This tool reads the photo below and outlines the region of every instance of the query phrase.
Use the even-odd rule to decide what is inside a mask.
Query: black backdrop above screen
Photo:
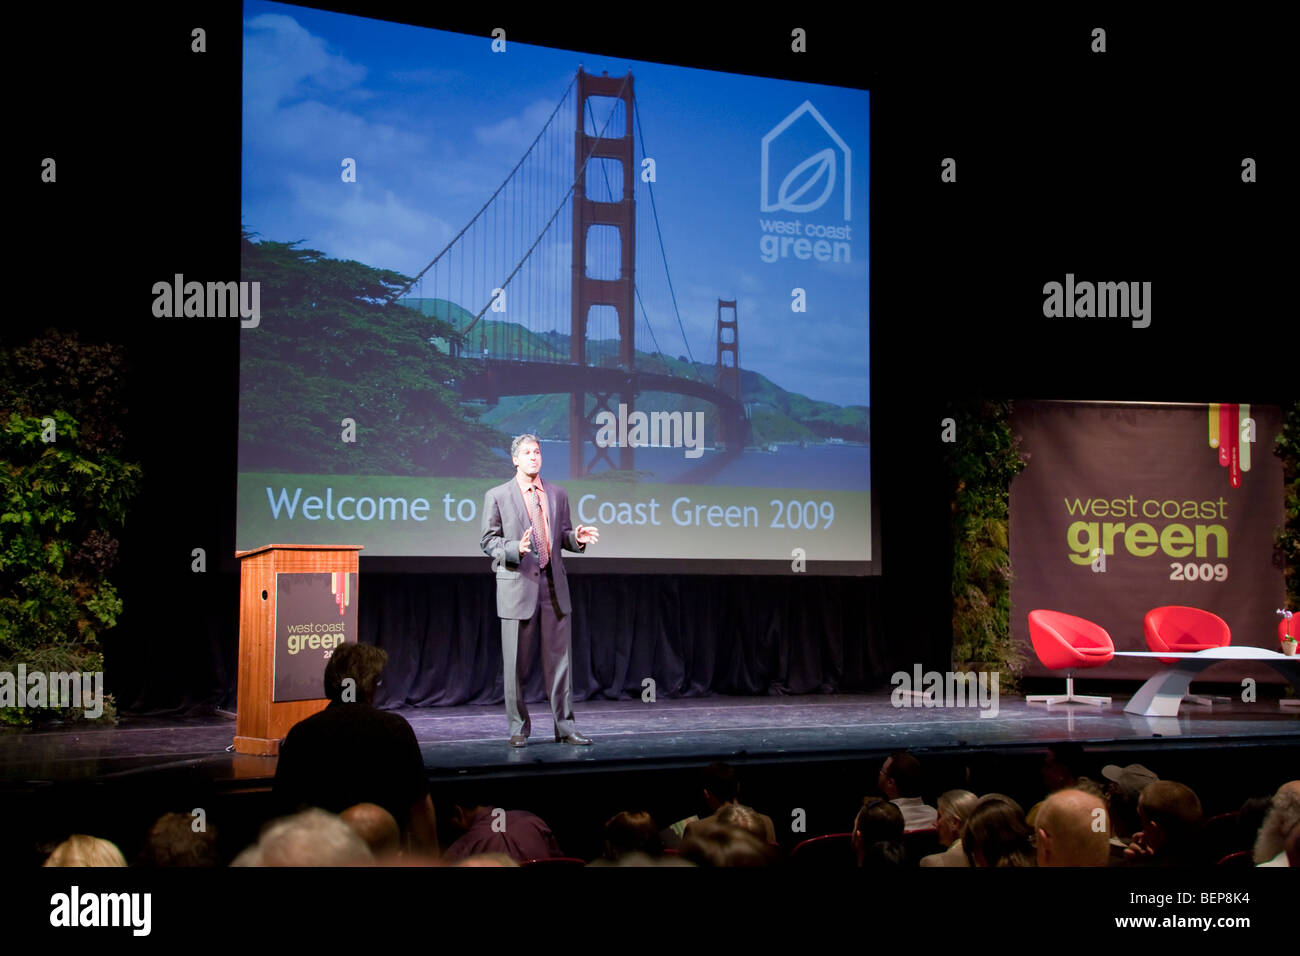
[[[571,575],[573,588],[621,588],[626,604],[593,604],[580,593],[574,638],[620,635],[624,615],[662,613],[641,588],[673,581],[681,617],[701,640],[716,641],[711,688],[848,686],[854,660],[881,661],[879,684],[895,669],[948,667],[951,642],[949,488],[941,469],[941,422],[954,401],[974,396],[1286,404],[1297,395],[1285,356],[1295,339],[1291,247],[1277,240],[1279,213],[1294,204],[1281,145],[1292,34],[1268,14],[1216,20],[1109,16],[1107,53],[1090,52],[1093,16],[983,9],[948,14],[921,8],[887,18],[873,11],[800,15],[808,52],[790,52],[790,17],[694,11],[688,22],[653,14],[614,25],[545,11],[503,24],[515,41],[871,90],[872,489],[880,499],[881,577],[811,582],[786,569],[778,576],[686,579]],[[107,6],[54,29],[45,8],[16,10],[12,28],[44,73],[15,104],[27,171],[15,184],[25,254],[0,336],[10,345],[53,325],[79,329],[84,340],[125,343],[129,361],[126,459],[143,463],[144,483],[121,534],[120,564],[110,574],[125,604],[117,627],[106,635],[106,686],[128,710],[232,705],[239,588],[234,557],[239,323],[152,318],[152,285],[177,273],[216,280],[239,276],[241,7],[201,1],[130,18]],[[388,575],[369,569],[363,552],[358,598],[364,630],[394,654],[391,677],[412,700],[440,692],[418,684],[447,663],[414,657],[475,641],[474,673],[445,684],[484,693],[497,636],[489,573]],[[1152,323],[1143,330],[1118,321],[1045,318],[1042,287],[1069,274],[1095,281],[1152,281]],[[708,626],[725,595],[734,606],[802,608],[810,613],[760,630],[803,669],[740,663],[762,657],[757,634]],[[424,4],[337,4],[338,9],[488,36],[497,22]],[[435,612],[393,608],[406,591],[478,595],[479,620],[429,636]],[[866,630],[839,629],[845,671],[826,664],[814,679],[800,628],[817,628],[825,620],[868,618]],[[43,156],[59,158],[57,185],[38,181]],[[633,642],[638,665],[660,645],[646,635]],[[191,30],[207,29],[207,53],[191,53]],[[1246,157],[1258,164],[1258,183],[1240,180]],[[957,182],[940,181],[944,158],[956,161]],[[191,570],[196,547],[206,553],[206,572]]]

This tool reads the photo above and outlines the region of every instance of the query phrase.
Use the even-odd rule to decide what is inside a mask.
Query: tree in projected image
[[[453,388],[457,361],[436,343],[458,339],[455,330],[444,320],[386,301],[409,280],[397,272],[330,258],[294,243],[255,240],[255,234],[244,230],[241,245],[241,280],[260,282],[262,319],[258,328],[241,329],[240,410],[241,469],[326,474],[369,474],[471,477],[498,474],[504,437],[464,408]],[[355,442],[342,441],[344,418],[355,421]]]

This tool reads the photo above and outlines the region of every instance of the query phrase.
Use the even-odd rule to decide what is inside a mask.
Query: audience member
[[[702,867],[764,867],[770,865],[772,858],[771,848],[755,836],[736,827],[724,825],[712,818],[694,821],[687,830],[679,851],[681,858]]]
[[[924,803],[922,797],[922,776],[920,763],[913,755],[905,751],[892,753],[885,761],[878,775],[878,785],[881,793],[901,810],[904,818],[905,832],[934,828],[937,822],[938,810]]]
[[[519,867],[520,863],[507,854],[503,853],[483,853],[468,857],[453,864],[456,867]]]
[[[904,825],[903,812],[892,802],[878,797],[866,800],[854,820],[851,839],[859,867],[870,869],[892,869],[903,866],[905,856],[903,843]]]
[[[740,784],[735,769],[729,765],[719,762],[706,767],[702,775],[702,797],[709,812],[703,817],[697,814],[678,821],[663,831],[661,836],[665,846],[676,847],[682,840],[687,827],[698,820],[712,817],[721,807],[729,805],[742,805],[739,800]],[[764,841],[768,843],[776,843],[774,824],[770,817],[755,810],[755,814],[763,824],[765,832]]]
[[[1098,796],[1076,788],[1068,788],[1054,792],[1043,804],[1037,816],[1036,831],[1037,865],[1057,867],[1105,867],[1109,857],[1109,829],[1103,800]]]
[[[1228,852],[1253,849],[1264,820],[1272,806],[1273,794],[1262,796],[1253,796],[1244,800],[1238,812],[1238,825],[1233,845]]]
[[[604,824],[604,859],[614,861],[634,852],[653,857],[661,856],[663,848],[654,819],[645,811],[631,812],[625,811],[614,815]]]
[[[541,859],[564,856],[550,828],[542,819],[527,811],[502,809],[472,802],[464,805],[455,805],[450,819],[453,826],[463,834],[446,849],[442,858],[445,862],[455,862],[487,854],[503,854],[519,863],[534,859]]]
[[[205,821],[199,829],[195,829],[197,818],[189,813],[169,813],[162,816],[152,825],[137,859],[138,865],[142,867],[216,867],[218,863],[215,828]]]
[[[110,841],[80,834],[73,834],[55,848],[43,865],[47,867],[126,867],[126,861],[117,846]]]
[[[373,855],[378,859],[394,857],[401,853],[400,832],[396,819],[385,808],[373,803],[360,803],[346,809],[340,814],[340,818],[365,842]]]
[[[336,815],[317,808],[309,808],[298,813],[272,822],[263,831],[258,842],[241,853],[231,865],[235,867],[323,867],[373,864],[374,858],[364,841]]]
[[[1282,785],[1272,799],[1271,806],[1258,833],[1253,852],[1253,860],[1258,866],[1271,867],[1286,867],[1291,865],[1288,861],[1287,841],[1300,829],[1300,779]]]
[[[604,858],[598,859],[588,864],[589,867],[655,867],[694,867],[694,864],[675,855],[663,856],[651,856],[642,852],[634,852],[625,854],[616,860],[611,860]]]
[[[1145,787],[1158,779],[1155,773],[1140,764],[1130,764],[1124,767],[1106,764],[1101,773],[1107,782],[1104,787],[1108,820],[1112,832],[1109,843],[1111,864],[1122,865],[1127,863],[1126,851],[1135,834],[1143,828],[1137,813],[1138,801]]]
[[[961,834],[968,816],[978,801],[978,797],[969,790],[951,790],[944,793],[938,800],[937,832],[941,845],[947,847],[945,851],[923,857],[918,864],[923,867],[939,866],[968,867],[969,862],[962,848]]]
[[[1040,777],[1047,796],[1064,789],[1076,789],[1091,793],[1095,791],[1098,798],[1103,796],[1101,785],[1080,773],[1086,758],[1082,745],[1074,742],[1062,742],[1050,745],[1040,769]],[[1032,830],[1036,824],[1036,817],[1046,798],[1030,806],[1025,818]]]
[[[307,805],[338,813],[358,803],[372,802],[388,810],[416,850],[437,851],[436,823],[420,749],[411,726],[402,717],[372,707],[372,698],[387,658],[385,651],[364,643],[347,643],[334,651],[325,669],[324,690],[330,704],[322,711],[297,723],[282,743],[273,786],[274,799],[281,812],[291,812]]]
[[[1138,804],[1138,815],[1143,827],[1134,837],[1125,853],[1129,865],[1141,866],[1180,867],[1199,864],[1197,837],[1202,816],[1200,800],[1189,787],[1173,781],[1159,780],[1147,785],[1142,791]]]
[[[1036,861],[1031,839],[1032,832],[1027,823],[1022,807],[1008,796],[994,793],[983,796],[972,809],[962,833],[963,848],[972,867],[1017,867],[1034,866]]]
[[[722,825],[733,826],[751,834],[761,841],[767,842],[768,830],[758,813],[751,808],[737,804],[729,804],[719,808],[712,818]]]

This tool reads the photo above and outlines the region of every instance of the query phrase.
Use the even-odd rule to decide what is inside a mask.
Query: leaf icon
[[[814,154],[795,167],[784,179],[779,187],[777,201],[778,208],[797,213],[809,212],[818,208],[825,203],[835,185],[836,173],[834,151],[829,147]],[[804,203],[796,202],[824,177],[825,185],[821,193],[815,201]],[[792,183],[809,169],[813,171],[796,191],[791,192]]]

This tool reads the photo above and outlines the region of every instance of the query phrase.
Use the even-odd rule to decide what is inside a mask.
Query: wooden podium
[[[320,545],[272,544],[246,551],[237,551],[236,556],[240,561],[240,620],[236,734],[234,738],[235,752],[242,754],[276,755],[281,741],[295,723],[324,709],[328,702],[325,698],[279,702],[273,702],[277,573],[358,573],[360,545]]]

